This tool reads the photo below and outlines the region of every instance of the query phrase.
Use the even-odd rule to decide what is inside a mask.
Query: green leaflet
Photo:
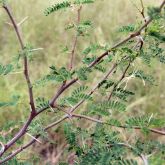
[[[52,13],[59,10],[71,7],[73,5],[87,4],[92,3],[95,1],[93,0],[75,0],[74,2],[73,0],[73,4],[71,1],[64,1],[60,3],[58,3],[54,5],[52,5],[52,6],[47,8],[44,12],[45,15],[47,16]]]
[[[80,86],[71,93],[71,96],[67,97],[64,97],[64,98],[59,101],[61,102],[59,102],[61,106],[67,105],[71,106],[69,105],[73,106],[79,102],[79,101],[84,100],[92,100],[92,97],[85,93],[84,92],[89,88],[86,86]]]
[[[115,84],[113,81],[109,80],[105,80],[103,81],[99,84],[99,88],[102,88],[100,87],[107,89],[111,87]]]
[[[36,106],[39,110],[40,109],[44,108],[49,107],[49,101],[42,97],[38,97],[36,100]]]
[[[90,46],[83,50],[82,54],[87,55],[90,53],[93,54],[97,52],[99,50],[107,50],[108,48],[108,46],[107,45],[103,46],[97,43],[93,44],[90,45]]]
[[[155,7],[149,7],[148,9],[148,13],[149,17],[153,19],[157,19],[160,18],[160,12],[159,8]]]
[[[12,106],[16,106],[19,100],[20,96],[16,95],[12,96],[12,101],[6,102],[0,102],[0,107],[5,107]]]
[[[55,66],[51,66],[50,69],[50,74],[47,75],[40,79],[35,82],[35,86],[37,86],[42,85],[42,86],[49,82],[55,82],[53,81],[58,82],[60,82],[58,83],[63,82],[67,80],[70,80],[72,77],[72,73],[66,69],[67,68],[62,67],[59,69],[58,70]]]
[[[155,81],[152,75],[148,75],[143,72],[145,71],[139,70],[134,73],[132,73],[129,75],[134,74],[134,76],[138,78],[144,80],[142,81],[148,82],[153,85],[154,85]]]
[[[137,139],[136,143],[134,145],[135,148],[137,153],[142,153],[146,155],[147,155],[154,152],[155,151],[164,152],[165,148],[165,144],[163,144],[157,141],[153,140],[148,140],[150,141],[146,140],[144,141],[141,139]]]
[[[68,142],[71,146],[75,146],[77,144],[76,135],[71,126],[71,124],[67,123],[65,123],[64,126],[64,130],[65,136]]]
[[[111,113],[110,110],[116,110],[121,112],[126,110],[126,106],[122,103],[117,101],[102,101],[104,102],[94,103],[90,104],[88,110],[89,108],[89,113],[98,114],[105,116],[111,115],[109,114]]]
[[[92,70],[86,67],[83,67],[81,68],[80,69],[76,71],[78,78],[82,81],[84,81],[88,79],[88,75],[91,71]]]
[[[47,138],[47,134],[44,130],[43,124],[41,120],[37,119],[39,120],[32,120],[34,121],[30,124],[29,129],[29,133],[33,136],[38,135],[38,134],[42,136],[40,137]]]
[[[130,96],[134,95],[135,93],[132,92],[124,89],[122,88],[116,88],[113,92],[113,96],[115,96],[119,98],[124,101],[127,101],[127,98]]]
[[[5,5],[7,1],[8,0],[0,0],[0,4]]]
[[[136,30],[135,25],[131,24],[132,25],[123,26],[117,31],[122,32],[128,32],[126,33],[130,32],[134,32]]]
[[[71,95],[73,96],[71,97],[78,97],[76,96],[83,92],[87,90],[88,88],[88,86],[81,86],[79,87],[73,91]]]
[[[14,68],[12,64],[9,64],[5,65],[5,66],[0,64],[0,75],[6,75],[13,71]]]
[[[162,126],[162,128],[165,124],[165,121],[162,119],[158,119],[151,116],[148,116],[144,115],[146,116],[134,117],[128,118],[125,123],[127,123],[125,124],[131,127],[135,126],[146,127],[154,127],[152,126],[157,127]]]

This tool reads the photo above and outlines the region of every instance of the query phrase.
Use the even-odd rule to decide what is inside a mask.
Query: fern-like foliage
[[[93,0],[76,0],[72,2],[70,1],[64,1],[60,3],[58,3],[52,6],[47,8],[44,13],[45,13],[46,17],[47,16],[52,13],[56,11],[70,7],[73,5],[87,4],[92,3],[95,1]]]
[[[71,96],[63,98],[64,99],[61,99],[59,103],[61,106],[67,105],[71,106],[69,105],[73,106],[79,102],[79,101],[84,100],[92,100],[92,97],[89,95],[85,93],[84,92],[89,88],[86,86],[80,86],[71,93]]]
[[[93,43],[95,44],[92,44],[85,49],[83,50],[82,54],[87,55],[96,53],[98,50],[107,50],[108,48],[108,46],[107,45],[103,46],[97,43]]]
[[[148,75],[144,73],[145,72],[141,70],[137,70],[135,73],[131,73],[131,75],[134,74],[134,76],[140,79],[145,82],[149,82],[150,84],[154,84],[155,82],[155,81],[152,75]]]
[[[39,80],[36,81],[35,86],[40,85],[44,85],[48,82],[59,82],[57,83],[63,82],[72,78],[72,73],[65,68],[66,67],[60,67],[62,68],[58,69],[54,66],[50,66],[50,74],[49,74],[45,76]]]
[[[136,30],[135,25],[131,24],[132,25],[123,26],[117,31],[122,32],[128,33],[129,32],[134,32]]]
[[[39,110],[40,109],[44,108],[49,107],[49,101],[42,97],[43,98],[39,97],[36,99],[36,104],[37,102],[36,106]]]
[[[126,106],[122,103],[117,101],[102,101],[104,102],[94,103],[90,104],[88,108],[89,109],[89,113],[102,115],[107,116],[111,114],[111,111],[116,110],[120,112],[122,112],[126,110]]]
[[[165,125],[165,121],[163,119],[159,119],[155,118],[151,115],[152,116],[148,116],[132,117],[127,119],[126,124],[127,125],[132,127],[133,126],[148,127],[157,127]]]
[[[8,102],[0,102],[0,107],[5,107],[12,106],[16,106],[20,98],[20,96],[18,95],[14,95],[13,97],[12,95],[12,100]]]
[[[0,65],[0,75],[6,75],[13,71],[14,68],[12,64],[5,65],[5,66],[1,64]]]
[[[76,73],[78,77],[81,81],[84,81],[88,79],[89,72],[90,74],[92,72],[90,68],[86,67],[82,67],[80,68],[77,70],[76,69]]]
[[[47,138],[47,134],[44,130],[43,123],[41,120],[35,120],[30,124],[29,129],[29,131],[30,135],[35,136],[39,134],[40,134],[42,138]]]
[[[113,95],[119,98],[124,101],[127,101],[127,98],[130,96],[134,95],[135,93],[132,92],[124,89],[122,88],[117,88],[113,91]]]

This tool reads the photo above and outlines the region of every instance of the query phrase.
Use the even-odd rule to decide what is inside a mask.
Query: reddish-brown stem
[[[109,77],[107,76],[111,76],[109,75],[112,74],[112,73],[117,66],[117,63],[115,63],[110,69],[107,73],[99,82],[99,83],[97,83],[95,87],[88,93],[88,96],[91,96],[99,86],[100,83],[105,80]],[[86,99],[84,99],[82,100],[69,110],[69,113],[73,113],[80,105],[84,103]]]
[[[137,126],[132,127],[126,126],[115,126],[105,122],[101,120],[96,119],[88,116],[76,114],[72,114],[72,117],[81,118],[89,120],[97,123],[111,125],[109,126],[116,127],[126,129],[126,128],[138,130],[143,129],[141,127]],[[158,130],[153,128],[149,128],[149,132],[150,131],[154,133],[156,133],[160,135],[165,135],[165,132],[163,131]]]
[[[144,12],[144,7],[143,0],[140,0],[142,9],[143,10],[139,11],[142,16],[144,20],[144,22],[147,22]]]
[[[88,116],[76,114],[74,112],[71,116],[65,115],[60,119],[57,121],[49,125],[45,128],[45,131],[57,125],[67,119],[71,117],[74,118],[84,119],[94,122],[98,123],[103,124],[109,125],[113,127],[116,127],[124,129],[128,128],[131,129],[140,130],[143,128],[136,126],[132,127],[124,126],[115,126],[105,122],[101,120],[96,119]],[[34,139],[32,140],[27,144],[22,147],[20,147],[20,148],[16,150],[11,154],[1,161],[0,160],[0,164],[4,163],[12,158],[18,154],[22,151],[30,146],[37,141]],[[165,132],[155,129],[152,128],[148,130],[152,131],[151,132],[161,135],[165,135]],[[37,138],[35,139],[39,138],[40,135],[38,135],[34,137]]]
[[[76,32],[73,44],[71,52],[71,57],[69,69],[72,70],[74,63],[74,59],[76,47],[77,46],[78,36],[77,32]],[[81,5],[77,11],[77,21],[76,26],[79,26],[80,20],[80,18],[81,14],[80,16],[82,7]]]
[[[28,60],[26,54],[24,57],[24,76],[25,76],[28,88],[29,96],[30,105],[32,113],[36,114],[34,113],[36,113],[35,108],[33,94],[32,86],[29,75]],[[20,33],[19,28],[15,20],[15,19],[12,14],[8,6],[6,5],[3,6],[3,7],[8,15],[12,23],[18,39],[22,50],[24,50],[25,47],[23,41],[22,37]]]
[[[130,35],[126,38],[115,45],[110,49],[102,54],[93,61],[88,67],[91,68],[97,64],[99,62],[112,51],[117,48],[124,44],[130,40],[134,38],[139,35],[140,35],[141,31],[147,27],[149,23],[150,24],[152,21],[151,17],[138,31],[133,33],[133,34]],[[54,103],[61,94],[68,88],[76,82],[78,81],[78,78],[76,78],[72,80],[71,79],[70,83],[67,84],[66,87],[63,88],[61,92],[59,92],[59,94],[54,96],[51,100],[51,105],[54,105]],[[165,3],[165,0],[164,0],[160,6],[159,8],[160,12],[163,7]]]
[[[30,104],[31,109],[31,113],[29,118],[22,128],[18,133],[18,134],[15,135],[13,139],[11,139],[5,146],[4,144],[4,148],[3,152],[0,152],[0,156],[2,156],[5,151],[9,148],[20,138],[24,135],[28,127],[35,116],[36,112],[34,102],[33,95],[32,86],[29,75],[28,68],[28,61],[26,55],[24,57],[24,73],[26,80],[28,88]],[[8,6],[6,5],[3,6],[3,7],[8,15],[12,23],[16,33],[18,39],[22,50],[24,50],[24,45],[23,40],[20,34],[19,28]]]
[[[124,79],[127,72],[131,64],[131,60],[125,69],[117,83],[115,84],[108,98],[108,100],[110,100],[112,96],[114,91],[120,82]]]
[[[39,138],[40,135],[36,135],[35,137],[36,138],[32,140],[27,144],[19,148],[13,152],[8,156],[4,159],[0,161],[0,164],[2,164],[13,158],[15,156],[24,150],[29,147],[36,142],[36,139]],[[67,116],[65,116],[63,117],[57,121],[49,125],[44,129],[45,131],[57,125],[69,117]]]

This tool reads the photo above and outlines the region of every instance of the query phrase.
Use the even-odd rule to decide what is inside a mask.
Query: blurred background
[[[65,46],[71,47],[74,34],[72,31],[68,32],[64,30],[66,25],[71,21],[76,19],[76,10],[55,13],[48,16],[44,16],[44,10],[52,4],[61,1],[59,0],[27,0],[29,1],[21,0],[9,0],[9,3],[17,22],[28,16],[28,20],[22,25],[22,33],[25,43],[29,43],[35,48],[42,48],[44,49],[36,52],[30,64],[30,73],[33,84],[37,80],[49,72],[49,66],[53,65],[61,67],[67,65],[67,54],[62,53],[61,49]],[[94,27],[91,37],[83,38],[79,39],[76,55],[79,62],[82,50],[91,43],[96,43],[112,45],[124,37],[117,32],[121,26],[135,23],[138,20],[142,18],[135,6],[135,4],[141,9],[140,0],[97,0],[95,4],[84,7],[81,14],[82,20],[87,19],[92,20]],[[131,109],[131,113],[141,114],[150,113],[148,114],[157,113],[165,116],[165,66],[155,61],[151,67],[141,66],[154,76],[157,82],[158,86],[150,86],[148,85],[144,86],[143,82],[137,82],[133,81],[130,85],[132,85],[136,91],[136,96],[132,98],[128,105],[128,109]],[[9,101],[13,95],[20,95],[20,100],[16,107],[0,108],[0,132],[5,125],[7,120],[16,121],[20,121],[26,119],[28,112],[28,96],[26,84],[23,75],[22,69],[20,67],[19,71],[12,73],[5,77],[0,76],[0,101],[2,102]],[[0,63],[5,64],[9,63],[19,55],[19,45],[12,27],[8,24],[9,20],[2,7],[0,10]],[[51,85],[55,90],[56,86],[51,84],[49,86],[41,87],[34,87],[34,93],[35,97],[44,96],[48,99],[53,96],[54,92],[51,88]],[[161,2],[161,0],[144,0],[144,6],[158,6]],[[61,139],[61,148],[64,145]],[[51,159],[51,154],[49,158]],[[97,79],[96,75],[95,79]]]

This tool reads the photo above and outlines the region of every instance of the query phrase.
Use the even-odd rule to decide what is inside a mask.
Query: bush
[[[153,140],[149,136],[154,133],[161,135],[165,135],[161,129],[165,126],[164,118],[156,117],[152,114],[149,114],[137,116],[128,114],[126,105],[129,104],[130,97],[136,96],[136,92],[128,89],[128,85],[131,79],[140,79],[144,84],[157,85],[154,77],[145,71],[135,67],[134,65],[139,59],[147,65],[152,65],[152,60],[157,60],[161,63],[165,63],[165,59],[163,45],[164,41],[163,28],[162,28],[165,17],[163,9],[165,1],[158,7],[148,8],[148,13],[149,19],[145,16],[143,3],[141,0],[142,10],[139,10],[143,20],[137,24],[124,26],[119,29],[118,33],[129,36],[111,47],[107,44],[92,43],[82,50],[81,55],[81,59],[76,58],[76,51],[78,40],[83,37],[87,41],[92,34],[93,23],[89,20],[81,20],[81,14],[82,10],[85,5],[91,5],[96,2],[93,0],[82,0],[64,1],[47,8],[44,13],[48,16],[58,11],[67,12],[74,9],[77,13],[77,20],[70,23],[65,27],[66,31],[74,31],[75,35],[71,50],[67,45],[62,49],[62,53],[69,55],[67,58],[68,66],[57,67],[53,65],[49,67],[49,73],[32,83],[29,68],[29,64],[34,58],[34,52],[40,50],[40,48],[35,48],[29,44],[25,44],[22,36],[20,32],[20,28],[25,19],[19,23],[16,22],[15,18],[10,9],[7,2],[3,0],[1,4],[9,17],[12,26],[15,31],[20,47],[19,55],[11,63],[5,64],[0,64],[0,76],[6,78],[8,74],[13,73],[23,68],[24,72],[24,76],[27,84],[30,109],[25,102],[25,109],[29,109],[29,117],[24,121],[18,125],[17,122],[7,121],[1,132],[6,132],[15,125],[20,127],[17,133],[11,131],[7,136],[3,134],[0,138],[1,149],[0,154],[1,159],[0,164],[7,162],[10,164],[23,164],[15,156],[38,141],[39,144],[45,139],[49,140],[48,130],[53,127],[58,131],[57,125],[61,124],[60,130],[65,138],[68,145],[65,146],[67,156],[73,155],[72,160],[63,160],[60,164],[105,164],[137,164],[141,161],[145,164],[157,162],[163,162],[165,145],[159,141]],[[54,95],[51,99],[47,99],[47,96],[39,96],[35,98],[33,90],[38,87],[46,88],[51,82],[51,90],[54,90],[55,85],[59,86]],[[18,104],[21,96],[17,95],[15,90],[15,95],[11,97],[11,100],[7,102],[0,102],[0,108],[13,107]],[[22,139],[25,135],[29,135],[32,139],[27,144],[23,144]],[[91,84],[92,80],[97,73],[101,78],[97,80],[96,84]],[[46,111],[48,120],[44,120],[42,115]],[[126,116],[125,120],[119,118],[118,114]],[[140,131],[135,135],[133,131]],[[83,106],[79,112],[80,106]],[[31,162],[22,162],[28,164]],[[49,122],[48,126],[44,126]]]

